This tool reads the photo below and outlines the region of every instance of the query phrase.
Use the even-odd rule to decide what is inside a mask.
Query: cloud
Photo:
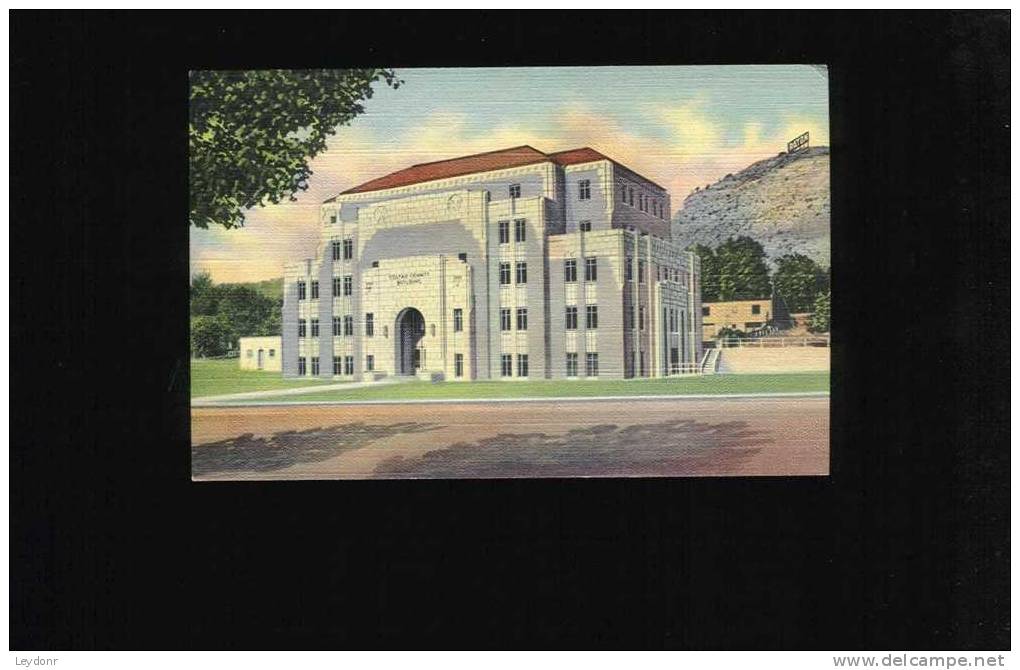
[[[491,118],[431,109],[417,125],[392,133],[385,113],[366,114],[363,121],[340,129],[325,151],[310,162],[313,173],[307,192],[298,194],[296,201],[249,210],[245,228],[234,230],[191,230],[191,270],[207,270],[217,282],[252,281],[281,276],[284,264],[314,256],[319,239],[319,205],[323,200],[362,182],[414,164],[526,144],[549,152],[589,145],[669,189],[675,212],[692,190],[786,149],[786,142],[807,129],[814,145],[829,143],[827,128],[820,120],[791,116],[762,118],[731,129],[715,117],[706,101],[696,98],[676,106],[649,108],[628,123],[583,104],[573,104],[552,117],[536,114],[516,116],[493,125]],[[779,129],[768,135],[766,122]]]

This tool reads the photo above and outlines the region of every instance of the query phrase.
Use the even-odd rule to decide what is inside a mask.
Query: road
[[[266,479],[307,479],[563,477],[826,475],[829,467],[829,398],[598,400],[513,403],[494,402],[380,405],[324,405],[192,408],[193,476],[196,480]]]

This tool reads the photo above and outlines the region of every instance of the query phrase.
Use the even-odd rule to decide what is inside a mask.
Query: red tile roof
[[[599,152],[587,147],[547,154],[527,145],[428,163],[418,164],[369,181],[342,192],[341,195],[361,193],[396,188],[426,182],[448,178],[551,161],[562,166],[591,162],[601,160],[612,160]]]

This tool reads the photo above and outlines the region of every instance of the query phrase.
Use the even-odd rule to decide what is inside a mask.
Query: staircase
[[[700,370],[701,374],[716,374],[718,367],[720,354],[721,352],[719,348],[713,348],[709,349],[706,349],[700,366]]]

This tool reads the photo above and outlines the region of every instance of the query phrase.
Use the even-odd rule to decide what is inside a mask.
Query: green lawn
[[[432,383],[415,381],[398,384],[304,393],[297,396],[268,396],[259,400],[277,402],[365,400],[466,399],[616,396],[635,395],[674,395],[797,392],[827,392],[829,388],[829,374],[825,372],[811,373],[710,375],[662,379],[588,381],[584,380],[571,381],[559,380],[519,382],[450,382]]]
[[[239,369],[239,360],[235,358],[218,360],[204,359],[191,359],[191,398],[254,391],[286,389],[319,385],[325,383],[336,383],[329,380],[311,379],[296,380],[283,378],[280,372],[252,371]]]

